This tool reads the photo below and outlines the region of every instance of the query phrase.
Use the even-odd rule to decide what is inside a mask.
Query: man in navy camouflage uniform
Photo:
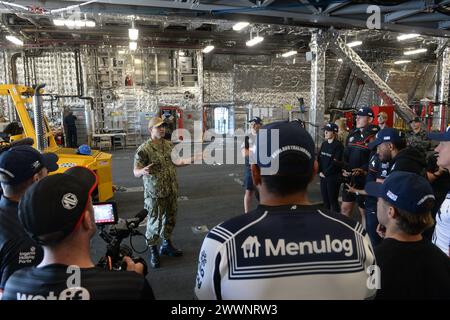
[[[150,121],[148,126],[151,136],[148,140],[139,146],[135,154],[134,161],[134,175],[137,177],[143,177],[144,189],[144,208],[149,212],[148,217],[146,234],[147,242],[151,250],[151,264],[153,268],[159,268],[160,264],[159,254],[173,256],[177,257],[182,255],[182,251],[174,247],[170,239],[176,222],[178,187],[176,172],[176,165],[184,165],[184,163],[176,164],[172,162],[171,155],[173,144],[164,138],[165,134],[165,125],[163,120],[158,117],[154,117]],[[160,238],[163,238],[163,242],[159,252],[157,246]]]
[[[416,117],[410,121],[411,131],[407,135],[407,145],[411,147],[415,148],[426,154],[427,152],[431,150],[431,142],[428,137],[426,131],[422,127],[422,120],[418,117]]]

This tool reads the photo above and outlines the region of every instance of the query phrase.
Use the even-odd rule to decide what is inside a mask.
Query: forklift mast
[[[81,166],[86,167],[94,171],[98,177],[98,182],[97,193],[95,195],[97,201],[105,201],[113,197],[113,191],[111,165],[112,155],[110,154],[94,150],[91,155],[82,155],[77,153],[77,149],[69,148],[63,148],[57,145],[50,127],[46,118],[44,116],[44,138],[46,141],[46,147],[42,152],[52,152],[57,154],[59,158],[58,163],[59,169],[52,173],[61,173],[74,166]],[[13,102],[23,128],[23,133],[9,137],[11,142],[25,138],[33,138],[34,142],[33,147],[37,147],[36,131],[32,119],[35,116],[32,110],[27,109],[27,104],[31,104],[35,93],[35,89],[22,85],[0,85],[0,96],[10,96]]]

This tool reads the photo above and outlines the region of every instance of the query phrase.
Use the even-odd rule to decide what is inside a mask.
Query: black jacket
[[[415,173],[424,176],[426,173],[427,164],[426,159],[424,153],[414,148],[408,147],[399,152],[390,162],[390,173],[396,171],[403,171]]]
[[[22,268],[39,264],[43,257],[43,249],[38,245],[28,236],[18,218],[18,203],[2,197],[0,201],[0,289],[4,288],[7,279],[16,271]]]
[[[325,176],[329,176],[336,175],[341,173],[341,167],[338,163],[342,161],[344,147],[342,143],[337,140],[333,140],[332,144],[327,142],[329,141],[324,141],[321,146],[318,156],[319,168],[319,172],[322,172]]]

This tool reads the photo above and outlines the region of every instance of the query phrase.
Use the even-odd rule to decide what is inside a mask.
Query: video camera
[[[140,223],[144,220],[148,213],[148,211],[144,209],[137,213],[134,218],[122,219],[118,219],[117,209],[115,202],[102,202],[93,204],[94,210],[95,222],[100,231],[100,236],[107,244],[107,248],[105,256],[102,257],[96,265],[108,270],[126,270],[127,266],[123,259],[125,256],[129,256],[135,263],[142,263],[144,266],[144,277],[147,273],[147,264],[143,258],[133,256],[134,252],[141,254],[145,252],[147,249],[141,252],[134,249],[132,242],[133,237],[138,235],[146,237],[142,233],[137,230]],[[131,248],[128,246],[120,244],[126,237],[130,237]]]

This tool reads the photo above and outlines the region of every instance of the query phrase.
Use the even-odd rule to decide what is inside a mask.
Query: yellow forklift
[[[77,154],[77,150],[72,148],[65,148],[57,145],[54,137],[47,120],[43,115],[42,110],[37,112],[35,106],[42,91],[39,86],[35,89],[21,85],[0,85],[0,95],[10,96],[14,104],[23,128],[23,134],[14,135],[10,137],[10,142],[25,138],[34,138],[34,147],[42,152],[52,152],[57,154],[59,158],[58,164],[59,168],[55,173],[61,173],[73,166],[84,166],[96,172],[98,179],[98,201],[105,201],[113,197],[113,190],[111,166],[112,155],[104,152],[93,150],[91,155],[83,155]],[[32,104],[34,109],[27,108],[27,104]],[[35,128],[35,124],[42,129]]]

